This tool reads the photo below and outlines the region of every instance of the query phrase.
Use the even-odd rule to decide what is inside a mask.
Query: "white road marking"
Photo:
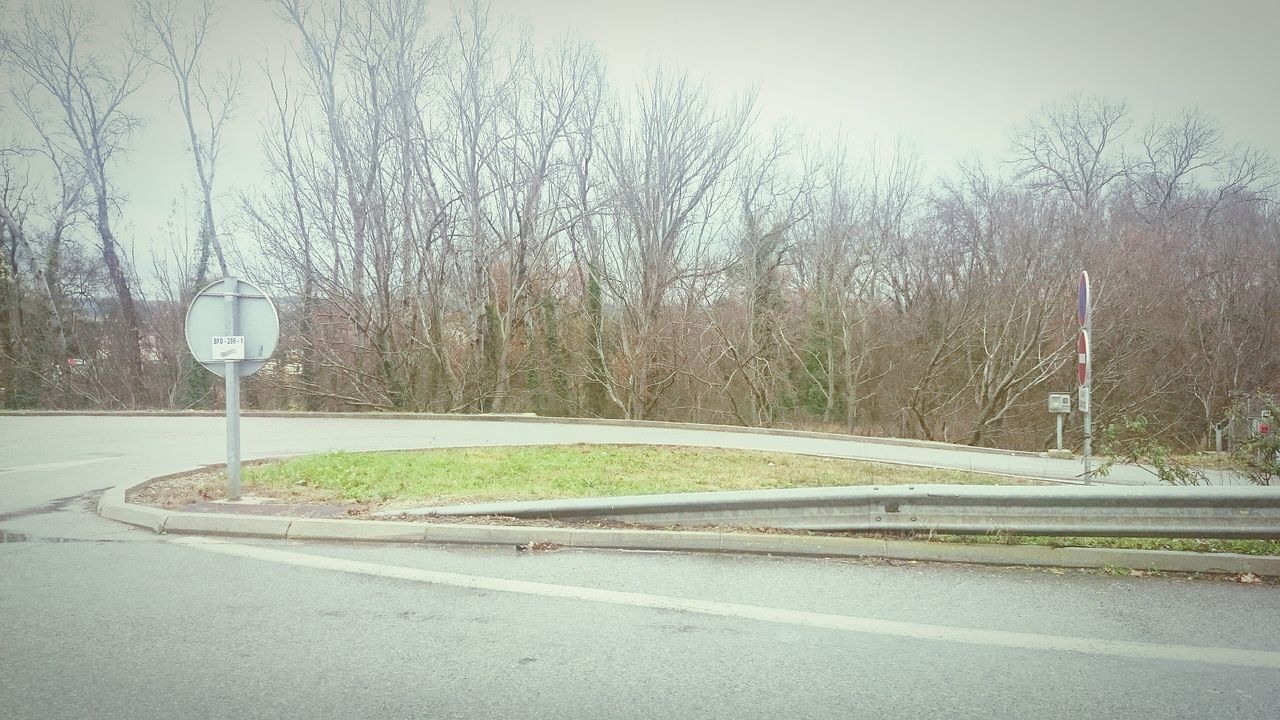
[[[204,537],[179,537],[168,541],[192,548],[230,556],[318,569],[471,589],[513,593],[752,620],[884,636],[1054,652],[1068,652],[1146,660],[1178,661],[1253,668],[1280,669],[1280,652],[1231,648],[1159,644],[934,625],[792,610],[740,604],[460,574],[334,558],[256,546],[241,545]]]
[[[0,468],[0,474],[20,472],[41,472],[65,469],[86,465],[109,460],[116,459],[115,455],[103,457],[31,465],[6,468]]]

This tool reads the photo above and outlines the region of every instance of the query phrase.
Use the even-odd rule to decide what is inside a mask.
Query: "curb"
[[[123,485],[108,490],[100,499],[96,511],[104,518],[148,529],[158,534],[190,534],[291,540],[498,545],[514,545],[547,541],[571,548],[755,554],[819,558],[867,558],[994,565],[1098,569],[1125,568],[1146,571],[1280,576],[1280,556],[1254,556],[1245,554],[1008,545],[974,545],[870,538],[632,529],[595,529],[277,517],[172,511],[125,502],[125,492],[132,487]]]

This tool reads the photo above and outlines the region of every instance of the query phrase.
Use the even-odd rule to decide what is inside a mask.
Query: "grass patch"
[[[780,453],[656,446],[564,445],[558,446],[460,448],[405,452],[355,453],[337,452],[303,457],[243,470],[247,493],[253,486],[280,490],[303,487],[334,492],[346,500],[383,504],[435,502],[448,503],[496,500],[521,500],[731,490],[854,485],[925,484],[1024,484],[1014,479],[971,472],[928,469]]]
[[[1250,555],[1280,555],[1280,541],[1268,540],[1227,539],[1159,538],[1026,536],[1000,535],[953,535],[935,534],[918,536],[913,539],[947,542],[978,544],[1016,544],[1063,547],[1107,548],[1133,550],[1164,550],[1193,552],[1234,553]]]

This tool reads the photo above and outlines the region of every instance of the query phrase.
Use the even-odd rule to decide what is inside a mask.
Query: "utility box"
[[[1068,393],[1051,393],[1048,397],[1048,411],[1051,413],[1071,413],[1071,395]]]

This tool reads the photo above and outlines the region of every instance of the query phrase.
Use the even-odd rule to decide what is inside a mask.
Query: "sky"
[[[655,65],[682,68],[726,95],[756,88],[762,122],[787,121],[820,137],[842,133],[853,148],[904,139],[916,147],[930,176],[946,172],[967,157],[999,160],[1007,149],[1010,130],[1047,104],[1080,92],[1129,101],[1137,124],[1196,105],[1220,122],[1229,141],[1261,147],[1280,159],[1280,0],[1040,0],[843,0],[493,0],[494,11],[529,23],[536,40],[545,41],[568,32],[594,42],[607,63],[614,87],[624,87]],[[176,205],[195,225],[196,208],[182,199],[194,183],[180,112],[170,101],[171,80],[155,71],[130,107],[148,123],[115,173],[124,196],[122,239],[132,238],[138,262],[169,238],[165,226]],[[232,212],[235,193],[250,190],[260,179],[259,132],[271,100],[259,63],[286,61],[294,39],[267,0],[221,0],[221,22],[208,41],[213,63],[239,58],[246,76],[240,107],[228,131],[217,184],[221,214]],[[121,26],[130,9],[130,0],[93,0],[106,34]],[[449,3],[434,0],[427,7],[439,23],[449,14]],[[24,0],[9,0],[0,17],[17,18]]]

